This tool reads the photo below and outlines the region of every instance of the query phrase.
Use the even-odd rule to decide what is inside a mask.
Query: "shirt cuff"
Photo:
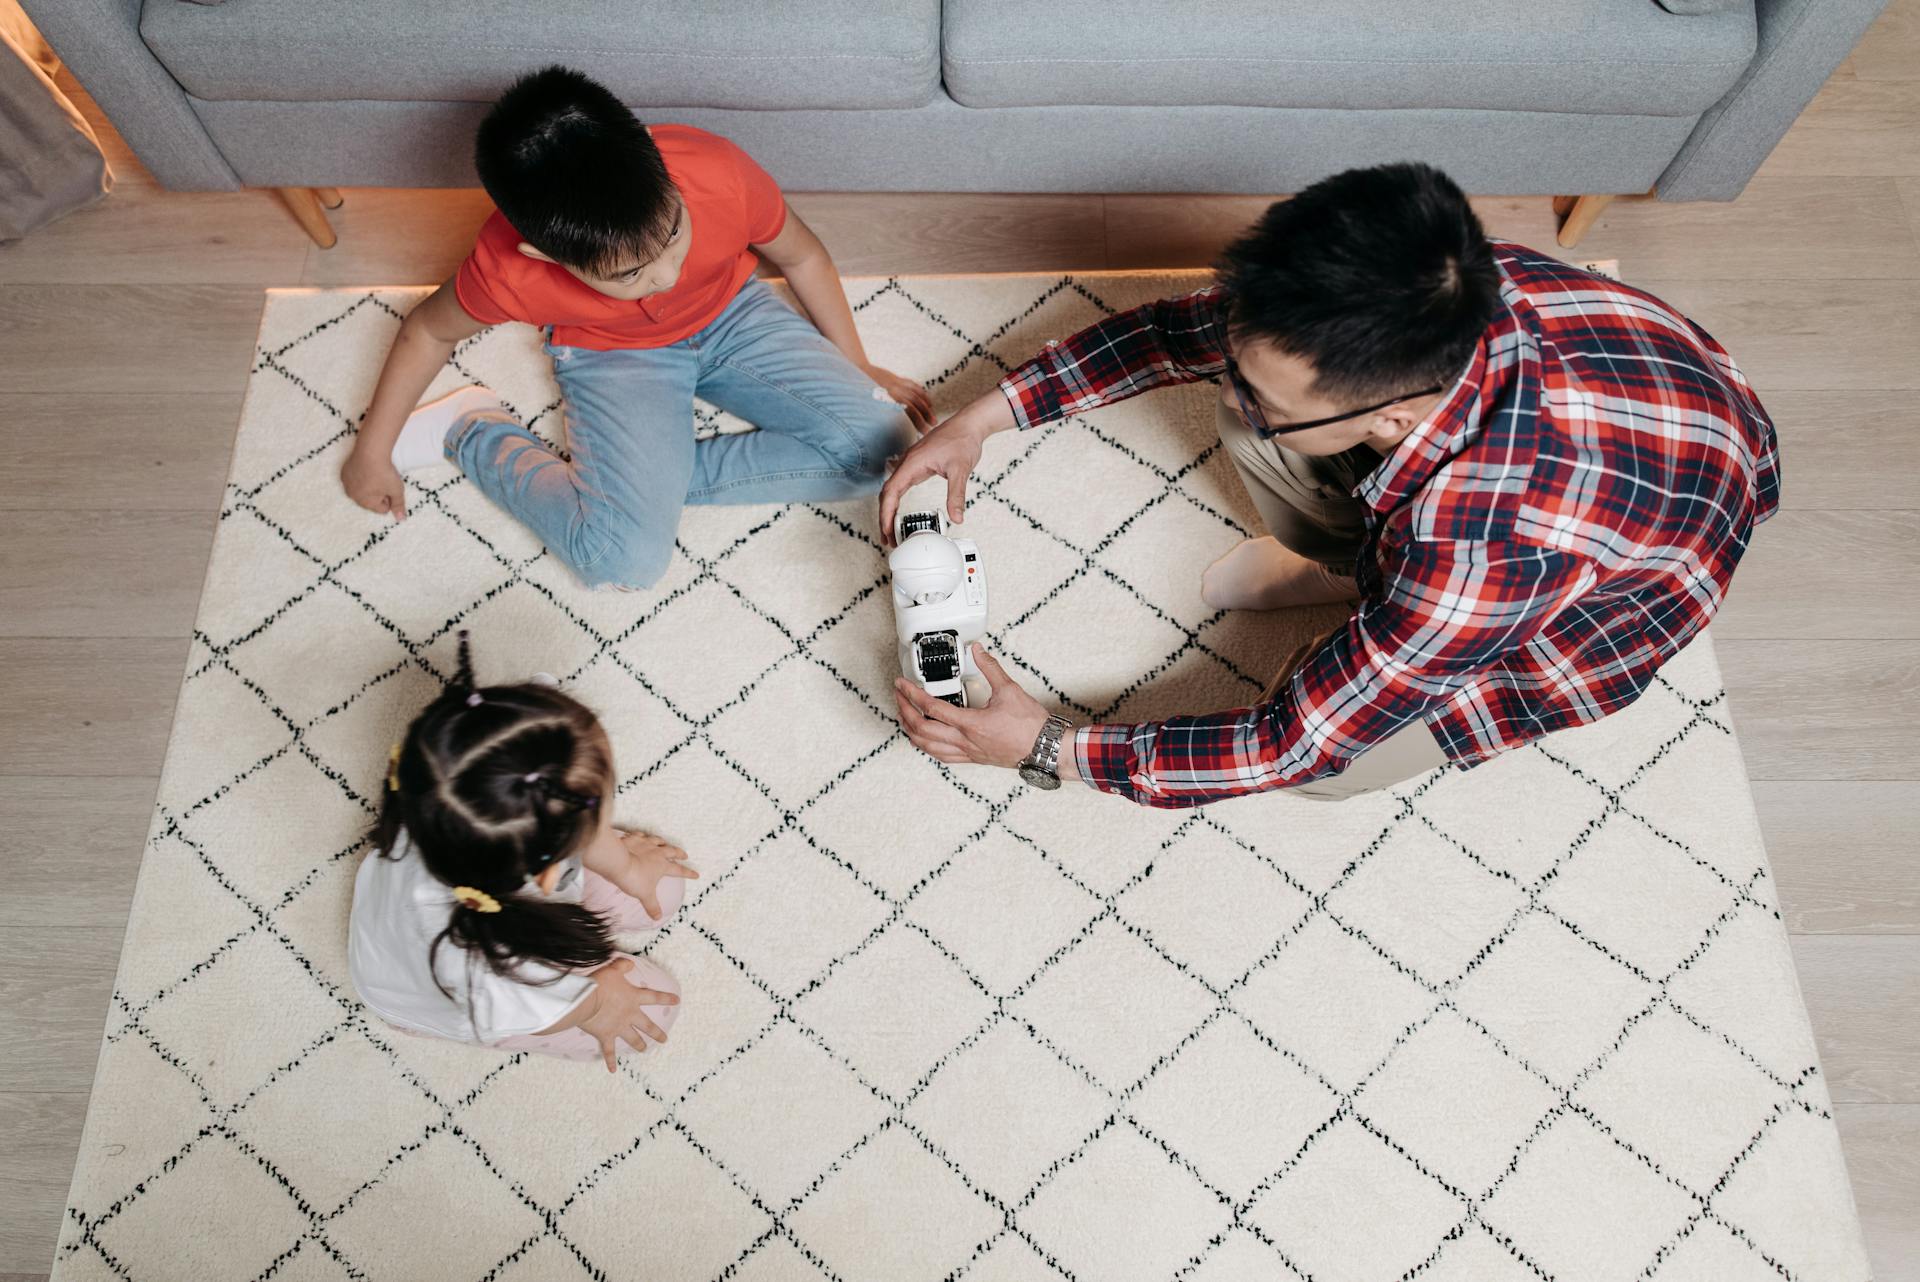
[[[1034,425],[1027,415],[1025,404],[1011,377],[998,383],[998,388],[1008,404],[1016,427],[1021,430],[1026,430]]]
[[[1072,762],[1081,781],[1100,790],[1131,797],[1133,793],[1131,766],[1134,755],[1131,726],[1115,724],[1093,724],[1076,728],[1071,741]]]
[[[1049,423],[1061,416],[1056,359],[1057,340],[1049,343],[1035,356],[1002,379],[997,386],[1009,403],[1016,426],[1023,430]]]

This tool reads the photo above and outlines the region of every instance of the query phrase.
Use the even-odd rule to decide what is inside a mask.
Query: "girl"
[[[600,1056],[613,1072],[620,1041],[643,1053],[648,1041],[665,1042],[679,1003],[677,983],[658,965],[615,949],[613,933],[658,928],[679,905],[690,869],[681,850],[652,837],[612,827],[614,773],[611,745],[593,714],[550,682],[474,688],[467,635],[460,633],[460,670],[452,686],[417,717],[391,756],[384,802],[372,837],[379,849],[358,870],[350,922],[349,968],[354,985],[369,1008],[403,1031],[581,1060]]]

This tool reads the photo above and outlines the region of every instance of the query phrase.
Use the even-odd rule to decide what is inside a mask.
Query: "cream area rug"
[[[412,290],[276,292],[270,298],[55,1267],[60,1279],[599,1279],[1045,1282],[1623,1279],[1848,1282],[1868,1275],[1838,1142],[1710,644],[1696,643],[1630,711],[1486,765],[1337,806],[1272,795],[1190,812],[1155,812],[1083,790],[1028,792],[1011,772],[940,767],[904,741],[891,708],[894,644],[871,503],[688,510],[670,577],[649,593],[590,593],[452,469],[424,475],[399,526],[359,511],[338,490],[337,467]],[[345,967],[349,894],[392,742],[453,669],[463,627],[490,682],[550,672],[602,714],[619,754],[619,819],[684,844],[703,875],[681,915],[646,945],[686,995],[670,1047],[603,1069],[396,1035],[359,1005]],[[1219,615],[1198,599],[1198,571],[1255,523],[1211,428],[1213,387],[1162,392],[989,446],[965,528],[990,562],[993,647],[1031,691],[1082,718],[1139,719],[1250,702],[1280,655],[1327,618]],[[950,412],[1043,344],[1113,310],[1196,286],[1195,276],[1135,274],[850,281],[874,359],[927,381]],[[541,431],[562,436],[558,395],[531,329],[504,326],[464,346],[439,386],[484,380]]]

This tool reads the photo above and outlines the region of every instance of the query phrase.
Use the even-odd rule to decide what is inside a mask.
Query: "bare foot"
[[[1204,602],[1215,609],[1266,610],[1296,606],[1357,601],[1360,595],[1355,580],[1336,574],[1324,565],[1295,553],[1270,536],[1244,540],[1209,566],[1202,576],[1201,593]]]

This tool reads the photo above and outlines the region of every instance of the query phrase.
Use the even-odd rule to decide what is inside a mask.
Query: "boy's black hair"
[[[1331,400],[1356,404],[1453,381],[1461,372],[1498,307],[1499,276],[1484,230],[1460,188],[1442,172],[1423,163],[1401,163],[1342,171],[1275,205],[1225,251],[1216,271],[1229,296],[1229,327],[1237,337],[1268,339],[1283,351],[1309,361],[1317,372],[1317,390]]]
[[[445,691],[414,720],[394,757],[372,839],[381,857],[395,858],[404,833],[433,877],[451,887],[470,887],[491,896],[498,908],[486,912],[458,902],[430,951],[430,967],[447,942],[465,951],[473,964],[521,982],[555,983],[560,976],[532,982],[520,968],[529,961],[563,971],[590,969],[611,959],[616,951],[604,920],[583,906],[521,893],[530,877],[589,843],[599,828],[601,800],[611,783],[612,768],[593,712],[555,688],[534,684],[479,688],[474,685],[467,636],[460,635],[460,671]]]
[[[608,89],[577,71],[555,65],[519,78],[489,111],[476,135],[475,162],[482,184],[497,207],[526,242],[557,261],[593,274],[649,261],[663,249],[676,212],[675,190],[658,149],[642,124]]]

